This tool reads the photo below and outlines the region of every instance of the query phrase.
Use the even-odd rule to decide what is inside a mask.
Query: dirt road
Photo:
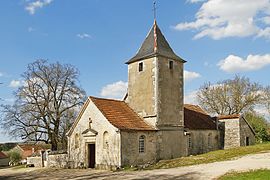
[[[140,171],[128,172],[130,171],[114,172],[104,171],[85,169],[45,169],[47,168],[39,169],[33,169],[29,168],[16,170],[8,169],[0,169],[0,179],[62,179],[115,179],[113,180],[123,179],[127,180],[132,179],[164,179],[193,180],[197,180],[214,179],[228,172],[233,171],[246,171],[252,169],[256,169],[265,168],[270,169],[270,152],[265,153],[251,155],[248,155],[238,159],[227,161],[205,164],[183,167],[168,169],[162,169],[146,171]]]

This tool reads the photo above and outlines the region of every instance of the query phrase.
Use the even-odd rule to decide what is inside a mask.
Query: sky
[[[153,0],[120,0],[114,1],[99,0],[0,0],[0,84],[0,104],[11,104],[14,100],[14,91],[23,84],[22,73],[26,71],[27,65],[38,59],[46,59],[50,63],[59,62],[63,64],[73,64],[80,72],[80,86],[86,91],[88,95],[100,97],[121,99],[127,89],[127,66],[125,62],[135,55],[153,24]],[[187,61],[184,66],[185,94],[185,103],[196,103],[195,96],[198,89],[206,82],[215,83],[222,80],[233,78],[236,74],[248,77],[251,81],[260,83],[264,86],[270,85],[270,0],[157,0],[157,23],[176,54]],[[0,128],[0,142],[15,141],[6,136]]]

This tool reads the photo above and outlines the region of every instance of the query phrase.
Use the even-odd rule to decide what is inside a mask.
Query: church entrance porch
[[[95,168],[95,144],[88,144],[88,168]]]

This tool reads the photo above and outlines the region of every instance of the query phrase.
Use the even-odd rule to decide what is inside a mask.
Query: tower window
[[[169,69],[173,69],[173,61],[169,61]]]
[[[143,62],[140,62],[139,65],[139,72],[143,71]]]
[[[139,138],[139,153],[144,153],[145,151],[145,136],[143,135],[142,134]]]

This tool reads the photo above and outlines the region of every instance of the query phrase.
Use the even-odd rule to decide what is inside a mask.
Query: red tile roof
[[[138,116],[138,114],[133,111],[124,101],[120,101],[116,100],[99,98],[94,97],[90,97],[90,98],[96,106],[102,113],[112,125],[120,129],[121,130],[155,130],[155,129],[146,123],[143,119]]]
[[[197,105],[185,104],[184,107],[184,124],[185,128],[188,128],[192,130],[216,130],[216,124],[212,117],[208,115],[205,111],[198,106]]]
[[[3,159],[8,158],[7,155],[6,155],[2,152],[0,150],[0,159]]]
[[[42,150],[46,150],[47,149],[39,145],[25,144],[19,144],[18,146],[19,148],[14,147],[17,149],[20,149],[22,152],[22,158],[25,159],[33,154],[33,153],[38,152]]]
[[[226,119],[235,119],[240,117],[240,114],[233,114],[231,115],[221,115],[217,117],[219,119],[217,120]]]

